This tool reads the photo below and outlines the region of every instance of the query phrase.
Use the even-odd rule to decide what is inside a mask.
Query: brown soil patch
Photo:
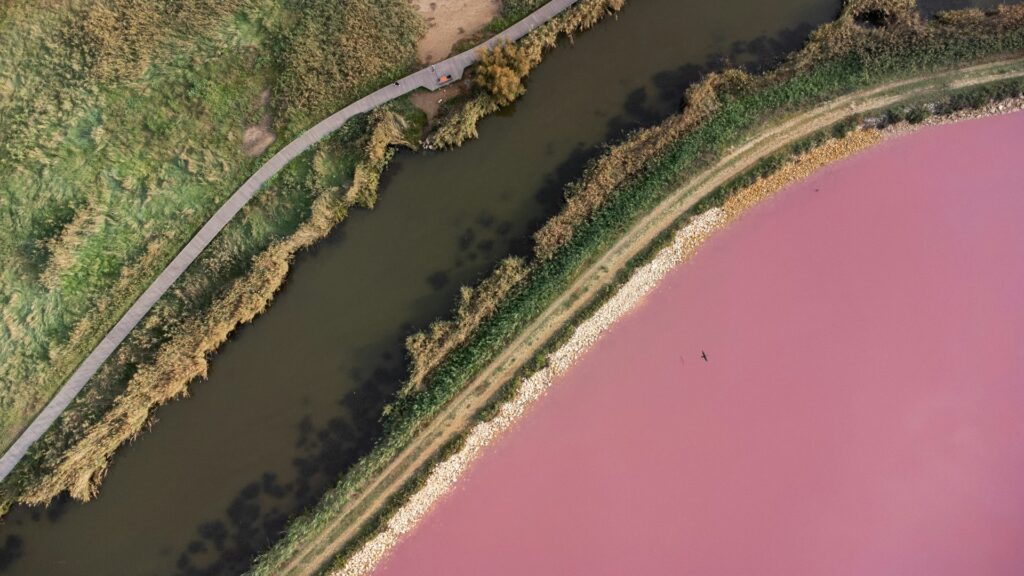
[[[268,110],[262,117],[259,123],[246,127],[243,133],[242,140],[242,149],[244,155],[252,157],[258,156],[264,152],[276,139],[276,135],[272,132],[271,127],[272,118]],[[260,94],[258,104],[265,110],[267,110],[270,98],[270,90],[265,90]]]
[[[464,80],[444,87],[436,91],[417,91],[410,95],[410,99],[413,105],[422,110],[426,113],[428,121],[432,123],[439,113],[440,107],[442,103],[453,98],[469,91],[469,82]]]
[[[411,0],[426,21],[428,28],[426,33],[417,46],[418,59],[425,64],[435,63],[446,58],[455,44],[462,39],[467,38],[481,30],[498,15],[501,4],[500,0]]]

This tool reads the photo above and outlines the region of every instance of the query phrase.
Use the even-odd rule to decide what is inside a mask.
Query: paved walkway
[[[133,304],[17,439],[0,458],[0,481],[6,478],[31,447],[57,419],[106,360],[178,278],[265,183],[296,157],[342,126],[349,119],[420,88],[434,90],[462,78],[465,69],[477,60],[477,51],[501,41],[515,41],[576,3],[579,0],[552,0],[519,22],[480,45],[407,76],[356,101],[318,123],[281,149],[262,166],[224,203]]]

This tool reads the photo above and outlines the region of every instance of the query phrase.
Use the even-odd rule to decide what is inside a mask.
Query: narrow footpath
[[[522,20],[478,46],[415,72],[354,102],[323,120],[300,135],[276,153],[233,193],[137,299],[79,366],[66,382],[0,458],[0,481],[4,480],[27,453],[30,448],[50,427],[71,403],[107,359],[177,279],[198,257],[221,231],[265,184],[292,160],[344,125],[348,120],[420,88],[435,91],[462,78],[464,71],[478,60],[478,51],[498,43],[516,41],[575,4],[579,0],[552,0]]]

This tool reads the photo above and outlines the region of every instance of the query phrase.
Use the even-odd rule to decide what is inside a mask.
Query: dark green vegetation
[[[275,149],[314,121],[411,69],[421,26],[419,18],[406,0],[312,0],[296,4],[270,0],[151,2],[131,0],[68,0],[44,3],[17,0],[0,6],[0,261],[5,262],[0,278],[0,444],[7,445],[133,300],[230,193]],[[323,236],[354,205],[372,205],[373,171],[383,168],[390,145],[417,142],[422,122],[418,111],[399,101],[387,111],[361,118],[288,167],[222,234],[161,302],[3,488],[4,500],[46,501],[65,489],[80,499],[91,496],[113,449],[142,430],[152,407],[184,392],[187,381],[205,372],[205,359],[235,326],[261,312],[281,282],[292,254]]]
[[[1018,79],[1011,79],[1004,81],[952,91],[946,99],[934,102],[922,102],[894,107],[888,110],[881,120],[886,124],[893,124],[906,121],[912,124],[918,124],[925,121],[934,114],[946,115],[965,110],[972,110],[982,108],[991,103],[1015,98],[1024,95],[1024,80]]]
[[[934,114],[946,115],[951,114],[964,110],[972,110],[982,108],[992,103],[1019,97],[1024,95],[1024,80],[1015,78],[1004,81],[968,88],[951,92],[948,97],[940,101],[919,103],[909,106],[894,107],[885,114],[884,121],[888,123],[896,123],[904,120],[912,124],[918,124],[925,121]]]
[[[757,77],[735,72],[712,76],[688,92],[686,111],[661,126],[636,133],[593,164],[582,181],[568,188],[566,209],[573,217],[558,219],[559,231],[539,238],[537,255],[527,263],[526,277],[424,379],[423,385],[400,396],[389,408],[384,419],[385,431],[372,453],[357,464],[313,511],[295,521],[285,538],[265,557],[255,573],[272,573],[274,565],[295,552],[304,540],[327,527],[333,515],[399,454],[433,418],[532,321],[540,316],[584,271],[614,244],[633,224],[684,183],[722,158],[727,149],[747,140],[779,119],[792,116],[843,95],[925,74],[1019,54],[1024,48],[1024,9],[1007,7],[990,13],[973,10],[941,15],[933,21],[921,22],[911,0],[849,0],[838,20],[815,31],[806,47],[775,70]],[[752,179],[777,169],[788,154],[770,157],[706,198],[689,215],[713,206]],[[845,119],[827,133],[840,135],[856,124]],[[524,367],[522,375],[543,366],[543,354]],[[629,266],[636,266],[653,253],[653,249],[635,258]],[[606,170],[608,166],[629,168],[625,171]],[[637,153],[623,158],[622,148]],[[794,145],[795,152],[813,140]],[[948,102],[958,97],[954,90]]]

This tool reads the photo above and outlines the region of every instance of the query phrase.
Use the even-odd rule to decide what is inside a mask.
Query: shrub
[[[918,124],[926,120],[931,115],[931,111],[924,105],[919,105],[911,108],[908,112],[906,118],[909,123],[914,124]]]
[[[530,50],[522,45],[505,42],[499,42],[489,49],[482,50],[479,56],[479,62],[475,69],[474,82],[489,93],[500,106],[506,106],[525,92],[522,80],[540,60],[541,54],[537,51]]]

